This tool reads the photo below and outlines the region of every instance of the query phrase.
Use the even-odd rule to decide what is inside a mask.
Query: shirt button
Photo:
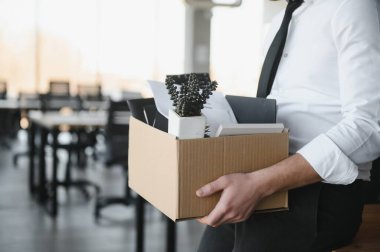
[[[288,53],[284,53],[283,57],[286,58],[288,57]]]

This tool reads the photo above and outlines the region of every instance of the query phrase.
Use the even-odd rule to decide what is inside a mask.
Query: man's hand
[[[272,166],[250,173],[245,174],[241,173],[231,174],[223,176],[199,189],[196,193],[198,197],[206,197],[222,190],[221,198],[215,207],[209,215],[199,219],[199,222],[215,227],[225,223],[234,223],[243,221],[247,219],[260,201],[262,199],[276,192],[299,187],[321,181],[320,177],[305,159],[300,154],[296,154]]]
[[[223,176],[199,189],[196,193],[198,197],[207,197],[219,191],[222,191],[221,197],[215,208],[213,210],[209,215],[198,220],[202,223],[215,227],[225,223],[234,223],[246,220],[251,214],[257,205],[259,201],[264,197],[260,190],[260,182],[256,179],[254,173],[236,173]]]

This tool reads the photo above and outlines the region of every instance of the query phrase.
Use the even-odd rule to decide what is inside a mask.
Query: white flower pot
[[[174,110],[169,110],[169,118],[168,133],[176,136],[180,139],[185,139],[204,138],[206,123],[206,117],[203,115],[199,116],[185,117],[180,117]]]

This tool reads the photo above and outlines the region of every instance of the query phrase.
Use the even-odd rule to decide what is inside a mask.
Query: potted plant
[[[173,110],[169,110],[169,122],[168,133],[175,135],[180,139],[203,138],[205,133],[206,123],[206,118],[201,112],[207,100],[218,85],[216,81],[211,81],[208,73],[189,73],[191,74],[171,75],[167,75],[165,82],[169,94],[173,103]]]

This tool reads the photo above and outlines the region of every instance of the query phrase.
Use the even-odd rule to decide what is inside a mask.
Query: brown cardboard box
[[[156,129],[132,117],[130,121],[129,150],[129,186],[135,191],[166,215],[173,220],[177,220],[205,216],[211,211],[218,201],[220,194],[205,198],[198,198],[195,193],[197,189],[225,174],[240,172],[249,172],[272,165],[288,157],[288,133],[282,133],[246,135],[242,136],[231,136],[186,140],[177,140],[175,136],[169,134]],[[272,210],[287,209],[287,192],[281,192],[267,198],[258,206],[257,210]]]

